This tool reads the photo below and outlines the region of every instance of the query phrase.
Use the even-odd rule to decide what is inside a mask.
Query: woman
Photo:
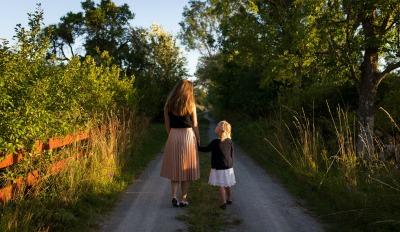
[[[187,80],[182,80],[178,82],[169,95],[164,108],[164,112],[165,126],[168,134],[168,138],[164,150],[164,154],[161,172],[161,176],[165,177],[171,180],[172,198],[172,204],[175,208],[179,206],[184,207],[188,205],[187,196],[190,181],[197,180],[200,176],[199,161],[197,151],[197,146],[200,142],[197,119],[196,109],[193,91],[193,84]],[[180,202],[178,202],[177,193],[180,182],[181,186],[181,193]]]

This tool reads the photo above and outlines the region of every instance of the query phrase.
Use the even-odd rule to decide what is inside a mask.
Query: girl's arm
[[[198,124],[196,109],[196,107],[194,107],[192,115],[193,115],[193,128],[196,138],[198,144],[200,144],[200,138]]]
[[[202,152],[208,152],[212,151],[212,147],[213,147],[214,140],[212,141],[206,146],[200,146],[200,143],[198,146],[198,150]]]
[[[164,122],[167,133],[168,135],[170,131],[170,121],[167,108],[165,105],[164,110]]]

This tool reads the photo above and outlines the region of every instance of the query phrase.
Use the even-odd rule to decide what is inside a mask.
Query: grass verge
[[[106,127],[93,132],[95,137],[87,144],[87,157],[71,161],[66,169],[56,175],[46,176],[32,189],[28,195],[25,194],[10,202],[0,206],[0,231],[88,231],[98,229],[96,222],[98,216],[110,210],[122,191],[127,187],[134,177],[138,176],[148,163],[160,150],[165,140],[166,134],[162,124],[148,124],[145,119],[140,118],[133,122],[122,122],[118,120],[111,120]],[[63,153],[72,151],[62,150]]]
[[[127,163],[127,170],[124,174],[124,180],[130,182],[140,175],[150,161],[155,158],[155,157],[161,150],[164,145],[167,138],[167,134],[165,130],[164,124],[160,123],[151,123],[144,133],[140,142],[133,148],[132,153],[131,159]]]
[[[400,231],[400,203],[397,199],[400,195],[398,187],[400,175],[390,165],[379,160],[367,161],[354,155],[354,146],[348,138],[339,130],[337,146],[341,149],[336,153],[337,149],[327,148],[326,143],[336,143],[334,136],[332,141],[327,141],[327,137],[320,137],[313,127],[312,123],[296,121],[294,126],[275,119],[261,119],[257,121],[242,116],[230,118],[234,129],[234,138],[253,159],[269,173],[277,177],[290,192],[304,201],[300,201],[304,207],[314,212],[325,225],[328,231]],[[267,139],[277,148],[275,149],[265,140]]]

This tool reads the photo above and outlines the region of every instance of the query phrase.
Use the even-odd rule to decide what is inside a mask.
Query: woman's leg
[[[189,188],[190,182],[188,181],[182,181],[181,184],[181,191],[182,195],[181,200],[183,201],[187,201],[187,196]]]
[[[179,183],[180,182],[171,180],[171,184],[172,198],[178,199],[177,198],[177,193],[179,185]]]

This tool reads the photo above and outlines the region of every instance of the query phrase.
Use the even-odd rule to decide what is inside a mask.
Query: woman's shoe
[[[226,203],[227,205],[231,205],[233,203],[232,200],[227,200]]]
[[[174,199],[173,197],[172,202],[173,207],[179,207],[180,205],[177,199],[175,197]]]
[[[180,207],[186,207],[190,204],[186,201],[181,201],[179,204]]]

